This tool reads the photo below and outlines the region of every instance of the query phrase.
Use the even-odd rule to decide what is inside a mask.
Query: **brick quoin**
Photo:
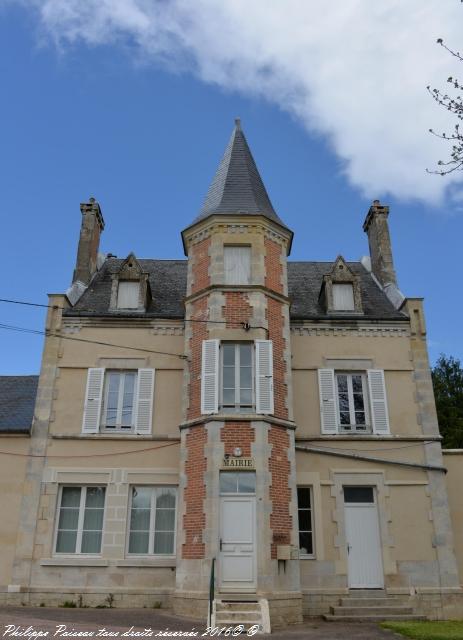
[[[282,248],[280,244],[265,237],[264,242],[266,251],[265,260],[265,286],[272,290],[283,294],[284,291],[282,281],[283,269],[281,260],[282,256]]]
[[[189,389],[189,403],[187,413],[187,419],[193,419],[201,416],[201,372],[202,342],[208,338],[207,324],[204,322],[191,322],[190,354],[189,371],[190,376]],[[192,303],[192,309],[191,318],[201,320],[207,319],[208,313],[208,300],[206,296]]]
[[[205,447],[207,440],[207,433],[203,425],[194,428],[187,434],[186,439],[187,460],[185,464],[185,472],[187,483],[184,493],[185,512],[183,518],[183,527],[185,534],[185,541],[182,546],[182,558],[187,559],[201,559],[205,557],[205,545],[202,538],[206,522],[206,517],[204,511],[204,500],[206,495],[204,476],[207,466],[205,454]]]
[[[209,286],[210,284],[210,277],[209,273],[210,259],[209,250],[211,242],[211,238],[206,238],[192,246],[189,259],[192,259],[192,288],[191,293],[193,294]]]
[[[222,427],[220,436],[221,440],[224,444],[224,453],[226,454],[233,455],[233,450],[237,447],[241,448],[244,457],[251,457],[251,445],[255,440],[255,429],[245,422],[228,422]]]
[[[225,306],[223,307],[223,316],[226,321],[226,328],[240,328],[243,322],[249,323],[252,315],[252,308],[249,302],[249,298],[247,294],[239,292],[225,292]]]
[[[285,381],[286,377],[287,369],[285,358],[286,341],[283,336],[284,327],[283,318],[283,303],[268,297],[267,300],[267,315],[269,331],[269,338],[273,343],[274,390],[274,415],[284,419],[288,419],[287,398],[287,385]]]
[[[269,470],[271,474],[270,499],[272,503],[272,512],[270,515],[270,526],[273,536],[273,541],[271,545],[271,555],[272,559],[276,559],[277,555],[277,544],[290,544],[291,538],[292,522],[292,518],[290,514],[291,492],[289,487],[290,467],[290,463],[288,459],[288,449],[290,445],[290,439],[286,429],[272,425],[269,431],[268,439],[271,446],[272,444],[272,451],[269,460]]]

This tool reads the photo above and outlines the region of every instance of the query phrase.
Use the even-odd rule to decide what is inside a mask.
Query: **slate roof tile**
[[[39,377],[36,375],[28,376],[0,376],[0,433],[29,433],[31,429],[37,391],[38,381]]]

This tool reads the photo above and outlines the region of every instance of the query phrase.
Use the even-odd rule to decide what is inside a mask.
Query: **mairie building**
[[[71,600],[79,606],[160,607],[213,624],[261,624],[264,630],[302,621],[302,617],[324,615],[330,619],[441,618],[463,617],[463,562],[462,451],[442,451],[429,366],[422,298],[406,297],[398,287],[388,226],[389,208],[375,199],[362,223],[370,255],[355,263],[335,254],[332,262],[291,261],[290,215],[282,220],[273,207],[238,120],[198,216],[181,233],[185,260],[142,258],[132,252],[122,258],[99,251],[105,223],[100,205],[92,198],[81,205],[82,222],[72,283],[65,293],[50,295],[40,376],[0,377],[0,603],[58,605]]]

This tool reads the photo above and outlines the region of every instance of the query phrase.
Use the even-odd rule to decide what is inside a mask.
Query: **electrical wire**
[[[0,455],[8,455],[17,457],[38,458],[95,458],[113,456],[126,455],[160,449],[180,444],[179,440],[171,443],[146,448],[127,451],[115,452],[96,454],[73,454],[69,455],[27,454],[17,453],[0,450]]]
[[[344,452],[352,452],[359,453],[373,451],[394,451],[404,449],[412,448],[432,444],[439,441],[423,441],[413,444],[396,447],[372,448],[364,448],[360,449],[356,448],[342,448],[330,446],[326,446],[315,444],[310,444],[314,441],[296,441],[296,448],[298,444],[301,446],[310,446],[314,448],[319,448],[319,449]]]
[[[0,323],[0,329],[9,330],[23,333],[27,333],[35,335],[39,335],[47,337],[56,337],[62,339],[106,346],[141,352],[145,352],[159,355],[163,355],[175,357],[185,360],[187,356],[183,354],[174,353],[155,350],[141,347],[137,347],[120,344],[106,342],[93,340],[71,336],[46,330],[44,331]]]

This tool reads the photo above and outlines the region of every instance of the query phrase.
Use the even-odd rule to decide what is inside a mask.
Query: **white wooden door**
[[[220,531],[219,578],[221,591],[256,591],[255,527],[255,496],[225,496],[221,499],[220,518]]]
[[[383,588],[384,582],[379,525],[377,509],[374,500],[373,490],[371,488],[371,502],[345,502],[345,524],[348,561],[348,588]]]

